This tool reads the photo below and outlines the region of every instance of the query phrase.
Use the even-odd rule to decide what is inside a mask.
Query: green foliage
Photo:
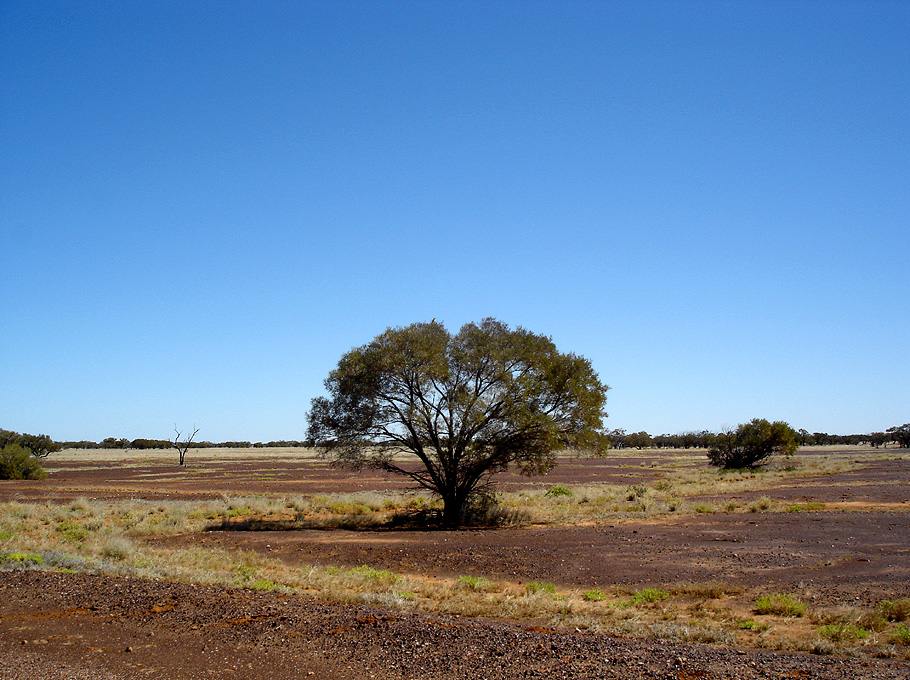
[[[13,552],[11,553],[0,553],[0,565],[9,565],[15,567],[24,567],[36,565],[40,565],[44,563],[44,559],[40,553],[34,553]]]
[[[632,603],[636,604],[655,603],[670,598],[672,594],[662,589],[648,587],[635,592],[632,597]]]
[[[525,584],[525,590],[530,594],[535,594],[541,592],[547,593],[551,595],[555,595],[555,584],[548,582],[538,582],[529,582]]]
[[[781,594],[769,594],[758,598],[754,603],[756,613],[764,615],[775,615],[787,617],[801,617],[805,612],[807,605],[796,598]]]
[[[770,629],[770,625],[766,623],[759,623],[750,619],[739,621],[738,626],[741,630],[748,630],[760,634]]]
[[[17,443],[9,443],[0,448],[0,479],[12,480],[41,479],[46,478],[46,473],[40,463],[32,454],[30,450]]]
[[[0,429],[0,449],[12,444],[17,444],[26,449],[36,458],[43,458],[48,456],[51,452],[55,452],[61,450],[61,445],[55,442],[47,435],[42,434],[38,435],[22,434],[4,429]]]
[[[894,632],[892,636],[892,641],[898,644],[906,645],[910,645],[910,627],[901,624]]]
[[[897,443],[900,448],[910,448],[910,423],[907,423],[900,426],[895,426],[887,429],[886,432],[890,435],[891,439]]]
[[[388,570],[379,570],[367,565],[362,565],[352,569],[348,572],[352,575],[374,584],[391,585],[401,580],[401,577],[397,574]]]
[[[582,596],[585,601],[593,602],[602,601],[606,599],[606,595],[599,589],[593,589],[585,592]]]
[[[65,539],[74,542],[80,542],[88,538],[90,532],[86,528],[71,520],[65,520],[58,523],[55,529]]]
[[[764,419],[754,419],[748,423],[741,424],[735,429],[722,432],[716,435],[708,452],[708,457],[712,465],[726,469],[734,469],[753,468],[768,463],[774,455],[791,456],[798,448],[795,431],[786,423],[782,421],[770,422]]]
[[[491,581],[483,577],[465,575],[459,577],[457,582],[458,586],[464,589],[475,591],[484,591],[490,589],[492,585]]]
[[[811,502],[804,504],[798,504],[790,505],[785,508],[786,512],[796,512],[815,511],[824,509],[825,505],[823,502]]]
[[[870,631],[849,623],[832,623],[819,628],[818,633],[822,636],[834,642],[848,642],[863,639],[869,635]]]
[[[895,601],[885,600],[878,604],[878,609],[886,620],[894,622],[901,622],[910,619],[910,599],[903,598]]]
[[[568,488],[564,486],[560,485],[553,485],[545,494],[545,496],[552,497],[570,497],[575,494]]]
[[[486,318],[480,324],[468,323],[454,336],[436,321],[389,329],[368,344],[346,352],[325,382],[329,397],[314,398],[308,417],[308,438],[338,463],[358,469],[368,466],[401,475],[442,498],[442,523],[451,526],[464,523],[469,510],[491,496],[491,476],[514,465],[527,474],[543,474],[555,465],[555,453],[568,447],[603,454],[609,445],[602,426],[607,387],[600,382],[589,361],[576,355],[559,353],[550,338]],[[395,457],[404,450],[414,454],[420,462],[416,465],[404,463]]]

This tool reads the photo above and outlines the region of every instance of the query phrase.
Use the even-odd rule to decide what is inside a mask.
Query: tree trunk
[[[456,489],[445,489],[441,494],[443,505],[442,524],[447,527],[455,528],[461,526],[463,518],[464,508],[464,499],[460,498]]]

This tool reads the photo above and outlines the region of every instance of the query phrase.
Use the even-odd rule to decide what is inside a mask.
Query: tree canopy
[[[610,445],[603,429],[607,386],[602,384],[587,358],[559,352],[550,338],[488,318],[477,324],[466,324],[453,336],[437,321],[388,329],[369,343],[346,352],[324,383],[330,396],[314,398],[309,416],[308,437],[337,462],[357,468],[368,466],[403,475],[443,499],[443,524],[452,525],[463,523],[467,509],[489,494],[491,475],[514,464],[527,474],[542,474],[554,467],[556,451],[571,448],[601,454]]]
[[[36,458],[45,458],[52,452],[61,451],[61,445],[53,441],[48,435],[42,434],[38,435],[22,434],[4,429],[0,429],[0,448],[10,444],[17,444],[27,450]]]
[[[895,426],[888,428],[886,432],[890,435],[891,439],[897,443],[900,448],[910,448],[910,423],[907,423],[900,426]]]
[[[765,419],[754,419],[749,422],[738,425],[736,429],[729,429],[716,435],[707,454],[712,465],[728,469],[759,467],[768,462],[776,454],[791,456],[798,448],[796,433],[786,422],[776,421],[772,423]]]

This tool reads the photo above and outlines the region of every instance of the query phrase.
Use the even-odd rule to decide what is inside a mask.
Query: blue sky
[[[308,404],[342,354],[390,327],[437,318],[451,329],[489,316],[551,336],[561,350],[585,355],[610,387],[607,427],[658,433],[720,428],[756,417],[788,420],[794,427],[834,433],[872,432],[910,421],[910,39],[910,2],[16,2],[0,2],[0,309],[0,427],[66,439],[163,437],[195,423],[207,441],[303,438]]]

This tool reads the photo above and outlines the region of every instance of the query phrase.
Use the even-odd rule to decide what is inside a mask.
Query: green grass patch
[[[821,502],[811,502],[804,504],[797,504],[786,506],[786,512],[808,512],[821,510],[825,508],[825,503]]]
[[[88,529],[70,520],[65,520],[57,524],[55,530],[65,539],[72,542],[80,542],[85,540],[90,534]]]
[[[555,584],[548,582],[533,582],[525,583],[525,589],[527,593],[532,594],[543,592],[553,595],[555,595]]]
[[[738,622],[738,627],[742,630],[751,631],[757,633],[761,633],[766,631],[771,627],[766,623],[760,623],[750,619],[746,619]]]
[[[801,617],[805,612],[807,605],[798,599],[782,594],[769,594],[760,597],[754,601],[755,612],[762,615],[774,615],[786,617]]]
[[[648,587],[635,592],[632,596],[632,603],[637,605],[654,603],[671,598],[671,593],[661,589]]]
[[[560,485],[553,485],[545,494],[545,496],[550,497],[570,497],[574,495],[570,488]]]
[[[583,600],[590,602],[594,602],[603,601],[607,596],[599,589],[592,589],[587,591],[583,595]]]
[[[10,565],[17,567],[36,565],[43,564],[45,560],[41,554],[28,552],[14,552],[8,553],[0,554],[0,565]]]
[[[849,623],[833,623],[820,627],[818,630],[819,635],[834,642],[850,642],[860,640],[868,637],[870,631]]]
[[[457,584],[460,588],[475,591],[484,591],[490,589],[492,586],[492,582],[485,578],[476,576],[462,575],[457,579]]]
[[[361,565],[361,566],[350,569],[349,574],[374,584],[379,584],[390,585],[402,580],[400,576],[388,570],[379,570],[367,565]]]

